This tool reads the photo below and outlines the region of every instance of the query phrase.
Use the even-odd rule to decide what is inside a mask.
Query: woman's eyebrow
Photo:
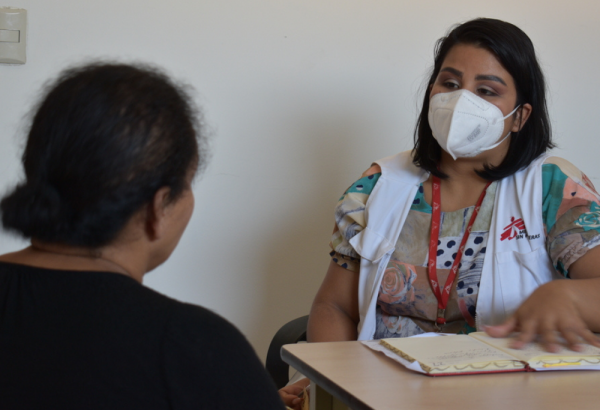
[[[440,72],[449,72],[455,75],[460,78],[462,78],[463,74],[462,72],[454,68],[450,67],[445,67],[441,69]]]
[[[505,86],[507,86],[506,82],[501,78],[497,76],[493,75],[486,75],[480,74],[475,77],[476,80],[486,80],[498,82],[504,85]],[[463,76],[463,72],[451,67],[445,67],[440,70],[440,72],[449,72],[455,75],[460,78],[464,77]]]
[[[498,82],[504,85],[504,86],[508,86],[507,85],[504,80],[503,81],[500,77],[493,75],[477,75],[475,79],[478,80],[488,80]]]

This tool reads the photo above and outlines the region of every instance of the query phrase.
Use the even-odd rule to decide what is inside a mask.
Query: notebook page
[[[384,345],[399,354],[407,360],[415,360],[431,368],[435,368],[502,361],[514,361],[515,358],[480,341],[465,335],[457,335],[444,337],[422,339],[404,338],[382,339]]]
[[[494,338],[483,332],[477,332],[469,334],[469,336],[480,340],[485,343],[498,348],[519,359],[527,362],[533,359],[540,359],[579,358],[598,356],[600,361],[600,349],[590,345],[582,345],[582,351],[578,352],[562,347],[557,353],[552,353],[545,351],[542,345],[538,343],[529,343],[522,349],[512,349],[507,346],[514,338]]]

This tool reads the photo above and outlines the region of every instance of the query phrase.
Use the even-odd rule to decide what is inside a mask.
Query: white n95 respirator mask
[[[482,152],[496,147],[509,136],[510,132],[500,140],[504,127],[504,120],[514,113],[519,108],[517,107],[505,117],[499,108],[469,91],[463,89],[446,93],[439,93],[431,97],[428,115],[428,120],[434,137],[440,145],[442,149],[452,156],[455,160],[460,157],[474,157]]]

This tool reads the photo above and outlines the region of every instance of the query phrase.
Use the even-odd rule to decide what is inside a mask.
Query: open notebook
[[[509,338],[493,338],[480,331],[467,335],[453,335],[437,337],[418,337],[385,339],[363,343],[375,350],[382,351],[412,370],[434,376],[499,372],[560,370],[600,370],[600,349],[589,345],[583,345],[582,352],[577,352],[564,348],[555,353],[550,353],[543,350],[542,346],[536,343],[531,343],[521,350],[508,348]]]

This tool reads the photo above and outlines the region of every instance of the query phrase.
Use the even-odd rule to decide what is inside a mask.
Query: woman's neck
[[[487,181],[477,174],[476,170],[482,170],[485,163],[479,160],[472,158],[460,158],[455,160],[447,154],[445,152],[439,164],[439,169],[449,177],[443,180],[443,181],[450,185],[457,184],[479,184],[483,182],[485,184]]]
[[[128,276],[141,283],[144,271],[136,267],[134,263],[130,259],[124,259],[119,257],[119,252],[115,252],[111,247],[106,247],[99,249],[92,249],[76,247],[66,245],[46,243],[32,239],[30,246],[20,251],[0,256],[0,261],[8,262],[36,267],[59,270],[92,271],[112,272]]]
[[[440,181],[441,188],[441,210],[444,212],[451,212],[469,207],[475,205],[488,181],[477,174],[475,170],[482,169],[486,162],[479,158],[460,158],[455,160],[448,154],[443,152],[440,164],[440,170],[448,176]],[[424,194],[426,202],[432,204],[432,176],[424,184]]]

